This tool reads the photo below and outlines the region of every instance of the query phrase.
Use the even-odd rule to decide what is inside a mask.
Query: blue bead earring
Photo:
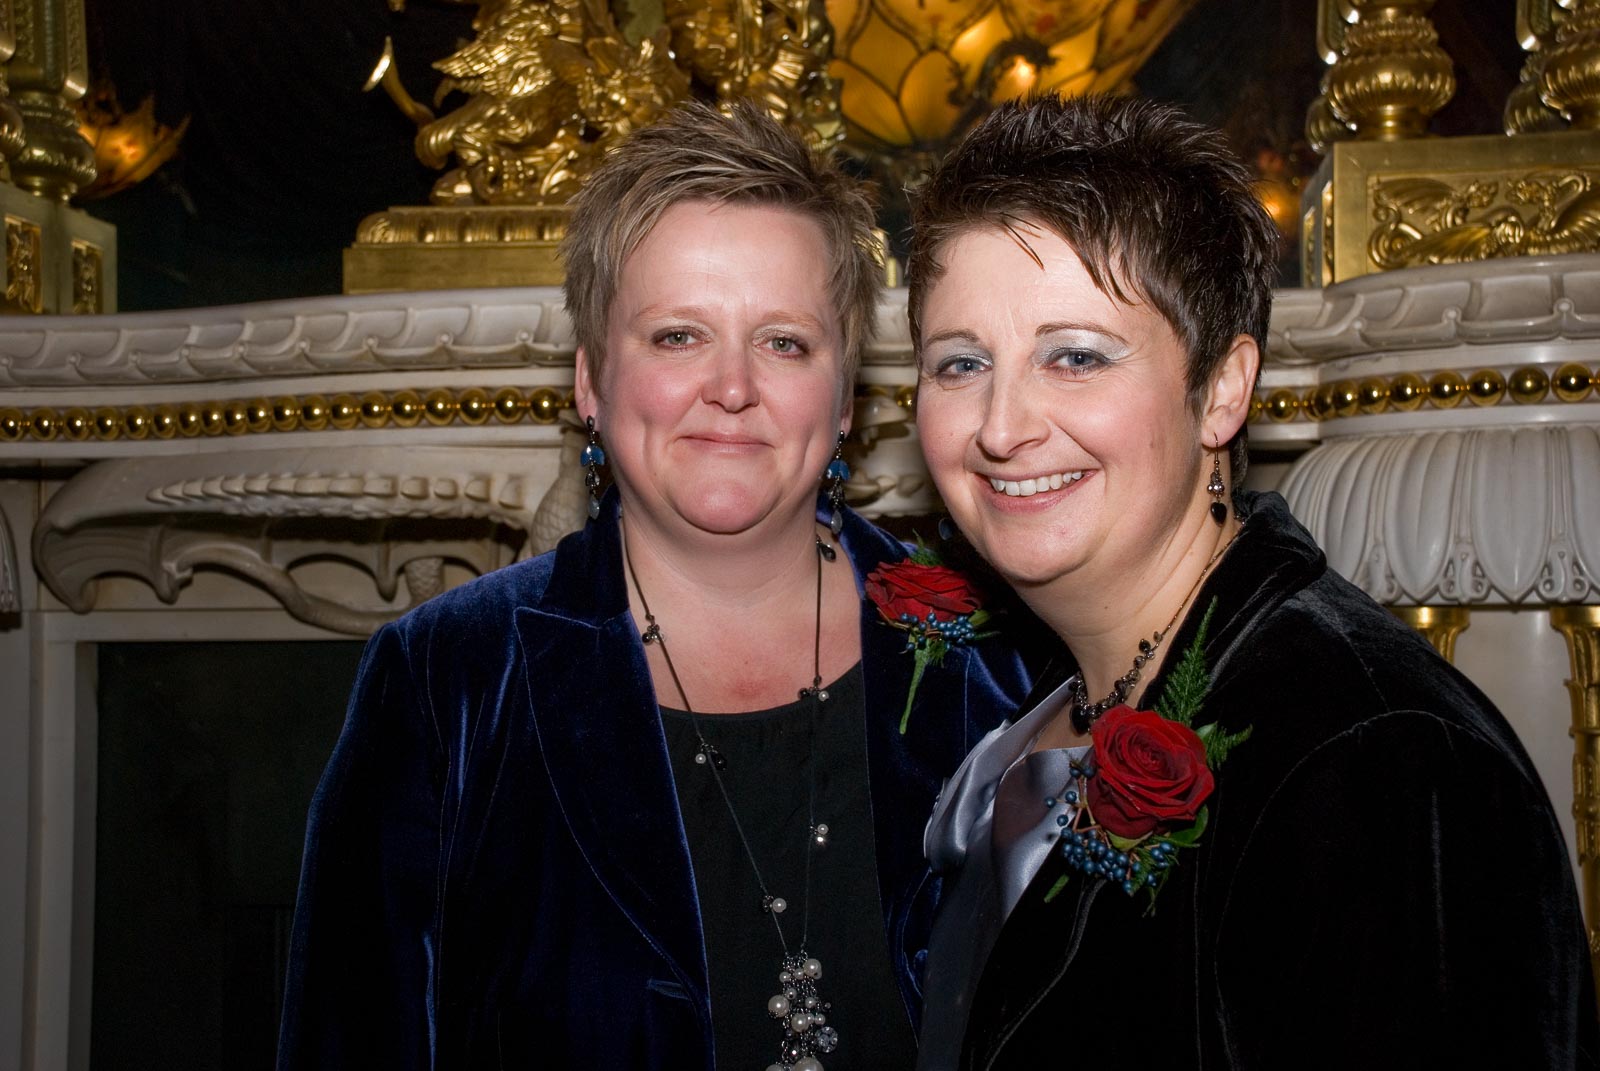
[[[582,452],[580,461],[585,471],[585,482],[589,493],[588,516],[592,521],[599,518],[601,498],[600,489],[602,480],[598,469],[607,463],[604,451],[600,444],[593,417],[587,417],[586,422],[588,441]]]
[[[823,478],[832,482],[827,493],[831,510],[829,520],[830,531],[837,537],[842,530],[843,522],[842,508],[844,499],[844,484],[849,479],[850,471],[848,464],[842,459],[842,447],[847,435],[842,429],[839,433],[834,458],[829,462]]]

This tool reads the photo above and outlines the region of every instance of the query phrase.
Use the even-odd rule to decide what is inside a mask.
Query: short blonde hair
[[[813,151],[756,105],[741,100],[724,113],[699,102],[685,104],[625,140],[590,177],[571,202],[572,213],[562,245],[565,305],[596,382],[604,360],[608,319],[626,259],[649,234],[664,212],[678,203],[697,201],[782,207],[818,223],[830,253],[829,296],[841,324],[842,392],[853,382],[863,346],[873,337],[882,281],[873,202],[865,185],[843,171],[831,154]]]

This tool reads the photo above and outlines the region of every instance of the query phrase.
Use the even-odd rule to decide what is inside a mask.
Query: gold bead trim
[[[216,436],[400,427],[503,424],[508,426],[527,420],[539,425],[554,425],[562,410],[573,408],[573,392],[544,387],[529,389],[472,387],[457,391],[439,388],[422,393],[410,389],[349,394],[261,397],[245,400],[186,402],[143,406],[0,408],[0,445],[30,440],[74,442],[190,438]],[[862,387],[858,393],[883,393],[914,418],[916,389],[909,386],[896,387]]]
[[[1561,365],[1552,374],[1539,366],[1521,366],[1508,374],[1489,367],[1465,375],[1453,370],[1440,371],[1426,378],[1416,373],[1402,373],[1391,376],[1343,380],[1298,392],[1285,388],[1257,392],[1252,400],[1249,419],[1252,423],[1283,424],[1300,418],[1317,422],[1392,411],[1411,412],[1424,408],[1453,409],[1465,403],[1473,407],[1488,407],[1503,404],[1578,403],[1600,398],[1600,371],[1574,362]]]
[[[555,424],[561,411],[573,407],[572,392],[543,387],[530,389],[472,387],[457,391],[439,388],[422,393],[412,389],[331,395],[316,394],[166,404],[89,407],[0,408],[0,444],[34,441],[144,440],[394,427],[503,424],[510,425],[526,420],[543,425]]]

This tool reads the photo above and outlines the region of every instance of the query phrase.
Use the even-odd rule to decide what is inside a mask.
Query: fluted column
[[[1518,83],[1508,96],[1503,115],[1503,127],[1506,134],[1513,135],[1563,129],[1567,125],[1561,114],[1541,98],[1541,83],[1550,49],[1554,46],[1556,33],[1555,18],[1556,0],[1517,0],[1516,29],[1518,39],[1527,54]]]
[[[1448,661],[1454,662],[1456,641],[1459,635],[1470,626],[1470,610],[1462,606],[1405,606],[1391,608],[1392,613],[1417,631]]]
[[[71,103],[85,95],[88,83],[83,0],[13,0],[15,51],[4,67],[13,99],[24,120],[24,145],[11,165],[14,183],[46,198],[64,201],[96,177],[92,149],[78,132],[78,122]]]
[[[1341,54],[1324,79],[1324,93],[1334,116],[1353,127],[1356,139],[1390,141],[1424,136],[1429,119],[1451,99],[1456,87],[1451,60],[1438,45],[1437,34],[1426,14],[1434,0],[1343,0],[1357,20],[1345,30]]]
[[[1545,61],[1539,84],[1543,98],[1567,118],[1575,130],[1591,130],[1600,128],[1600,0],[1574,0],[1571,11],[1557,24],[1554,45]]]

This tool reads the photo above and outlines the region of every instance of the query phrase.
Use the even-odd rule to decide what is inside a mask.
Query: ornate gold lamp
[[[828,69],[840,84],[840,104],[850,146],[896,177],[923,165],[989,105],[1036,91],[1068,94],[1119,91],[1196,0],[828,0],[827,12],[835,33],[834,58]]]

